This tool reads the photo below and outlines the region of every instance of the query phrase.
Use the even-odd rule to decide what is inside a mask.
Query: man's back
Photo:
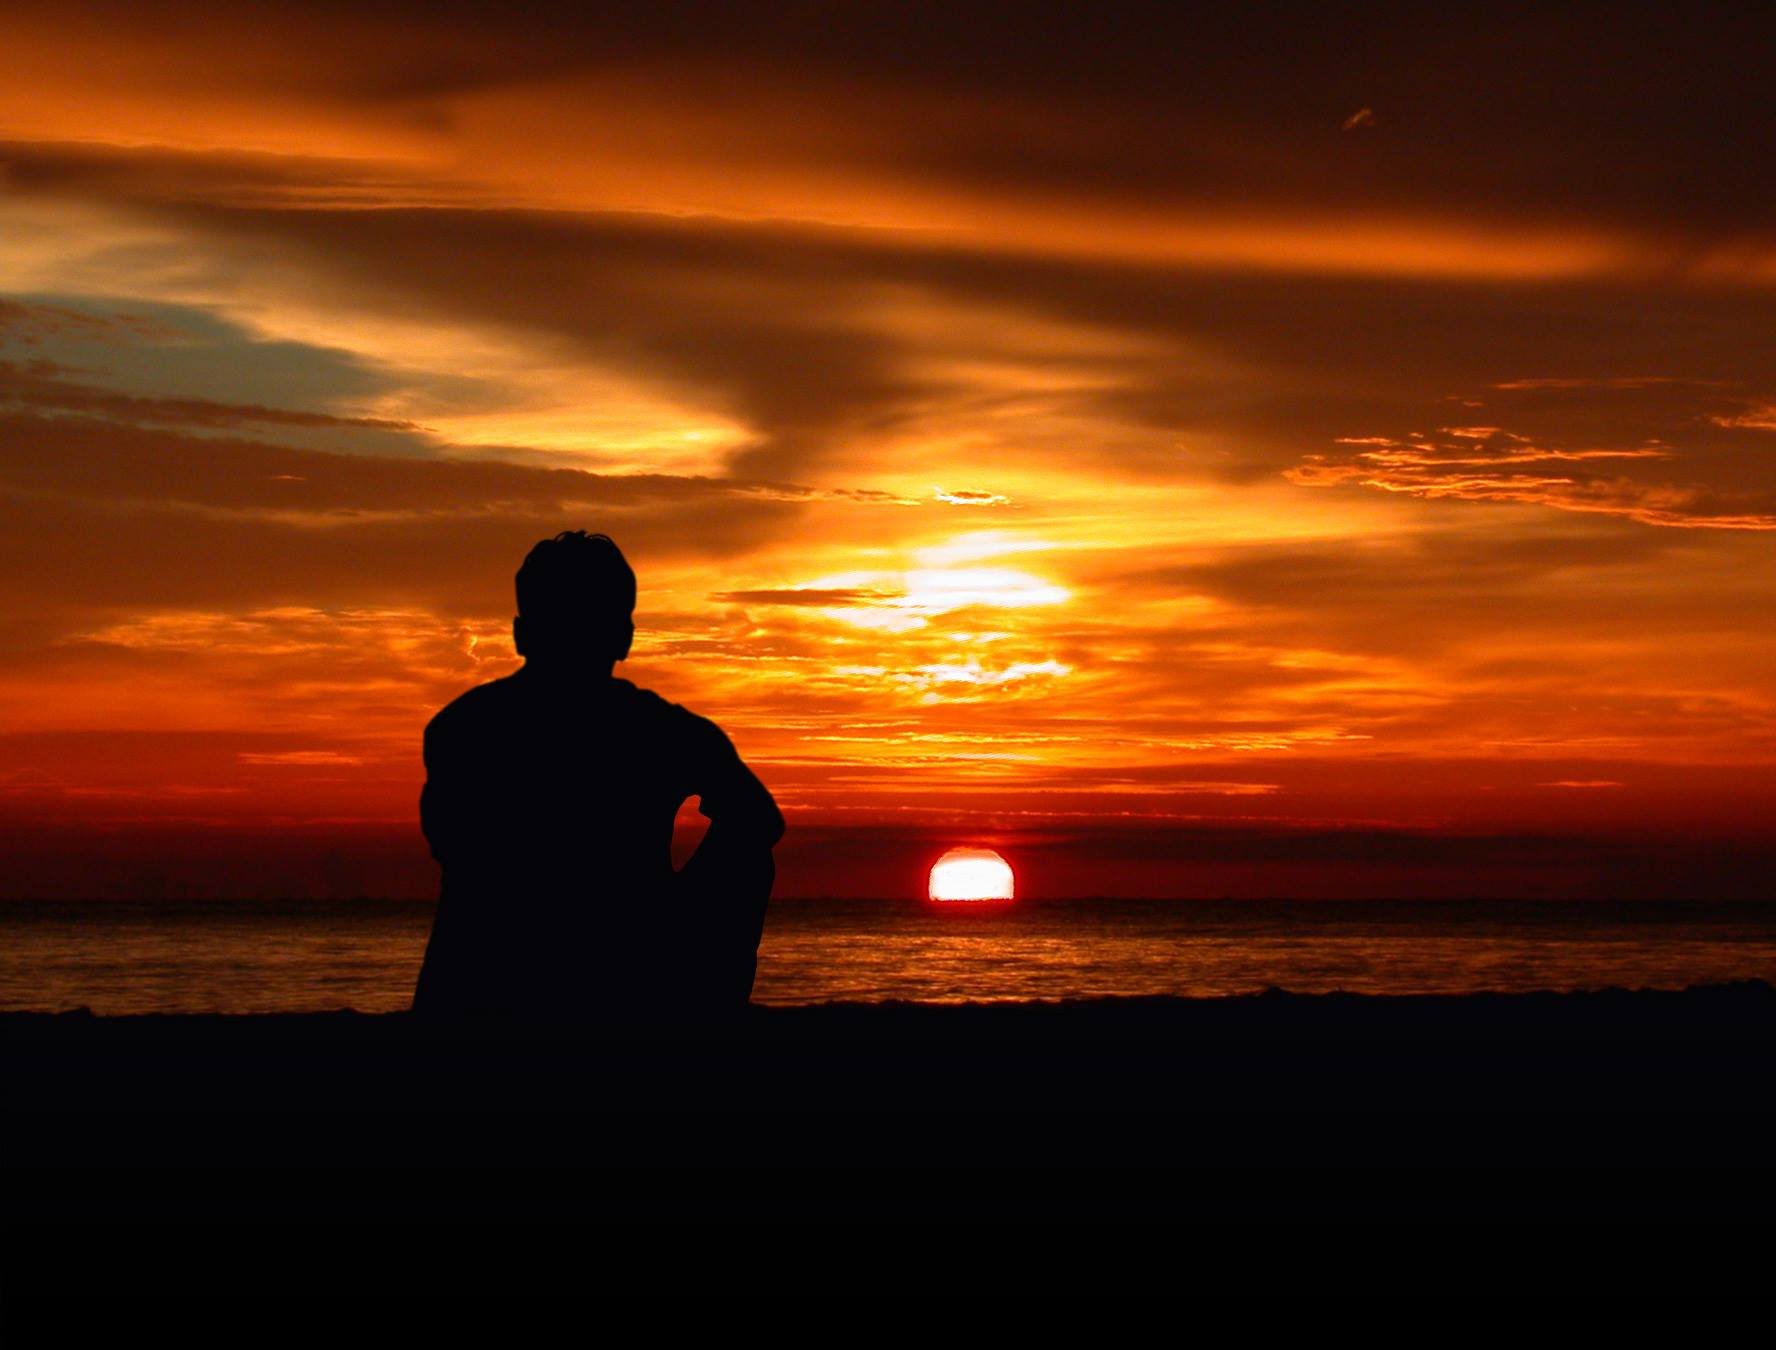
[[[746,989],[770,880],[769,852],[783,828],[769,794],[714,724],[624,680],[532,665],[511,676],[473,689],[440,711],[425,732],[427,782],[421,800],[422,827],[443,874],[439,909],[414,1005],[424,1012],[564,1015],[635,1007],[678,1008],[736,989],[735,962],[744,960]],[[693,868],[680,878],[670,864],[673,820],[682,802],[694,795],[713,825]]]

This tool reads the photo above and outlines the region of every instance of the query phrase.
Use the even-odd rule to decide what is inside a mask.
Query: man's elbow
[[[766,791],[762,790],[742,803],[736,803],[726,810],[711,816],[712,828],[719,828],[725,836],[735,839],[744,839],[748,845],[767,850],[773,848],[782,838],[786,830],[785,820],[775,802]]]
[[[769,850],[781,840],[786,830],[786,823],[769,789],[751,772],[740,765],[739,771],[729,776],[719,789],[701,794],[699,810],[710,822],[711,830],[729,843]]]
[[[773,848],[782,838],[786,829],[785,821],[773,798],[761,787],[730,820],[736,834],[743,834],[750,842],[763,849]]]

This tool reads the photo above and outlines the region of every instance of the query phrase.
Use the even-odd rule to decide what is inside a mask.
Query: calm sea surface
[[[1752,978],[1776,982],[1776,902],[1715,905],[1536,902],[1221,902],[1100,900],[1024,902],[1002,913],[951,912],[909,901],[780,901],[771,906],[754,997],[772,1005],[841,1000],[1005,1000],[1153,994],[1216,995],[1265,989],[1383,993],[1564,990],[1617,986],[1666,988]],[[0,902],[0,1009],[89,1009],[98,1013],[396,1010],[408,1005],[432,918],[429,902]]]

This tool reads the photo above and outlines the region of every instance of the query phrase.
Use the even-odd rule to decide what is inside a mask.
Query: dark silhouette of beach
[[[9,1216],[41,1257],[21,1280],[87,1297],[95,1290],[288,1290],[291,1283],[431,1303],[497,1286],[557,1295],[695,1296],[952,1293],[1009,1304],[1070,1293],[1423,1294],[1746,1292],[1762,1288],[1761,1235],[1769,1212],[1776,988],[1752,983],[1663,992],[1397,997],[1266,995],[1039,1004],[756,1007],[721,1023],[601,1026],[353,1014],[219,1016],[0,1014]],[[189,1224],[211,1237],[194,1259]]]
[[[1648,1167],[1763,1165],[1775,1116],[1776,988],[1757,982],[1685,990],[1454,996],[1266,995],[949,1006],[898,1004],[754,1008],[725,1024],[597,1027],[490,1021],[451,1025],[405,1014],[96,1017],[80,1014],[2,1014],[13,1156],[62,1165],[357,1165],[381,1157],[408,1165],[653,1167],[1016,1166],[1243,1168]]]

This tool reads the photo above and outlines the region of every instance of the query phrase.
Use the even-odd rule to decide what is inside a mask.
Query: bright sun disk
[[[929,883],[929,896],[932,901],[957,902],[1006,901],[1013,899],[1013,873],[1006,860],[994,851],[960,846],[943,854],[932,867]]]

